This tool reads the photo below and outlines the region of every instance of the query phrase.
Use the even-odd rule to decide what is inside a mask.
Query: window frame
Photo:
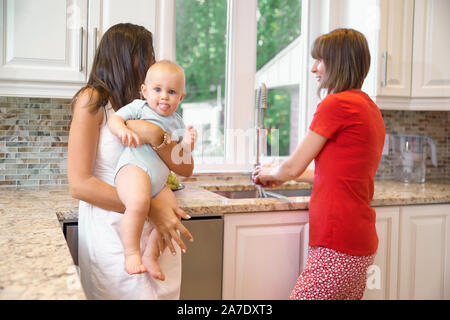
[[[250,158],[244,163],[236,159],[237,155],[233,153],[233,147],[234,141],[226,134],[228,130],[243,130],[248,133],[254,134],[255,122],[255,98],[256,50],[257,24],[256,20],[257,0],[228,0],[227,24],[226,73],[225,106],[225,148],[223,157],[212,157],[194,158],[195,166],[194,173],[221,172],[248,172],[253,169],[256,157],[254,151]],[[155,40],[155,47],[157,59],[168,59],[175,60],[175,32],[176,27],[175,0],[157,0]],[[309,90],[312,78],[309,74],[309,65],[311,61],[308,50],[303,50],[301,66],[302,81],[299,85],[299,119],[298,132],[299,142],[304,137],[307,131],[307,125],[311,119],[311,108],[305,107],[317,100],[312,96],[316,93]],[[310,30],[316,31],[314,27],[310,29],[308,21],[312,11],[317,12],[315,6],[311,6],[311,0],[302,0],[302,34],[303,48],[310,48]],[[288,157],[267,157],[261,157],[266,162],[280,162]],[[256,151],[255,141],[250,135],[249,148]],[[230,161],[231,158],[238,161]]]

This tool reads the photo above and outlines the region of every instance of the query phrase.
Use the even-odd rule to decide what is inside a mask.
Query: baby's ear
[[[145,100],[146,98],[147,93],[147,89],[145,85],[146,84],[141,84],[141,95]]]
[[[184,97],[185,99],[186,94],[184,91],[180,98],[180,101],[179,102],[183,101]]]

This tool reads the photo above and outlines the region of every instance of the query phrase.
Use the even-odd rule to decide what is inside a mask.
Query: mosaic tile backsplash
[[[382,113],[386,129],[386,133],[391,134],[412,134],[416,135],[427,136],[433,139],[436,145],[437,153],[438,166],[434,167],[431,162],[430,153],[427,157],[426,168],[426,179],[450,178],[450,111],[410,111],[382,110]],[[383,155],[376,176],[379,179],[393,179],[393,165],[392,146],[390,145],[389,155]]]
[[[71,116],[69,99],[25,98],[0,97],[0,187],[11,187],[54,185],[67,185],[67,153],[68,135]],[[427,135],[434,139],[437,146],[438,167],[433,167],[429,158],[427,162],[427,179],[450,177],[450,112],[444,111],[401,111],[383,110],[382,112],[386,127],[386,132],[390,134],[412,134]],[[377,174],[377,179],[393,179],[393,160],[391,155],[383,155]],[[223,179],[222,175],[217,175],[219,179]]]
[[[70,100],[66,99],[21,98],[5,97],[0,97],[0,186],[35,186],[67,184],[67,150],[69,126],[71,117],[70,106]]]

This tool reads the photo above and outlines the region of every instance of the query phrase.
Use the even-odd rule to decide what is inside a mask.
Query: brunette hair
[[[353,29],[340,28],[332,31],[317,38],[314,43],[311,53],[313,58],[322,60],[325,66],[325,72],[318,89],[319,97],[321,89],[326,88],[328,93],[336,93],[351,89],[360,89],[369,70],[371,57],[367,41],[362,33]]]
[[[155,57],[153,45],[152,33],[143,27],[128,23],[121,23],[111,27],[106,31],[101,40],[96,51],[92,67],[88,81],[85,87],[81,88],[74,96],[71,103],[72,109],[80,93],[87,89],[95,89],[90,91],[90,103],[91,111],[95,112],[110,101],[114,111],[140,97],[140,86],[144,81],[148,69],[155,61]]]

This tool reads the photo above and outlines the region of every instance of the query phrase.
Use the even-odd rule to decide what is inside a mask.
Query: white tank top
[[[106,124],[107,120],[114,114],[114,110],[109,102],[105,107],[105,114],[100,130],[97,152],[93,173],[95,176],[111,185],[114,185],[114,173],[117,162],[124,148],[118,138],[112,134]]]

